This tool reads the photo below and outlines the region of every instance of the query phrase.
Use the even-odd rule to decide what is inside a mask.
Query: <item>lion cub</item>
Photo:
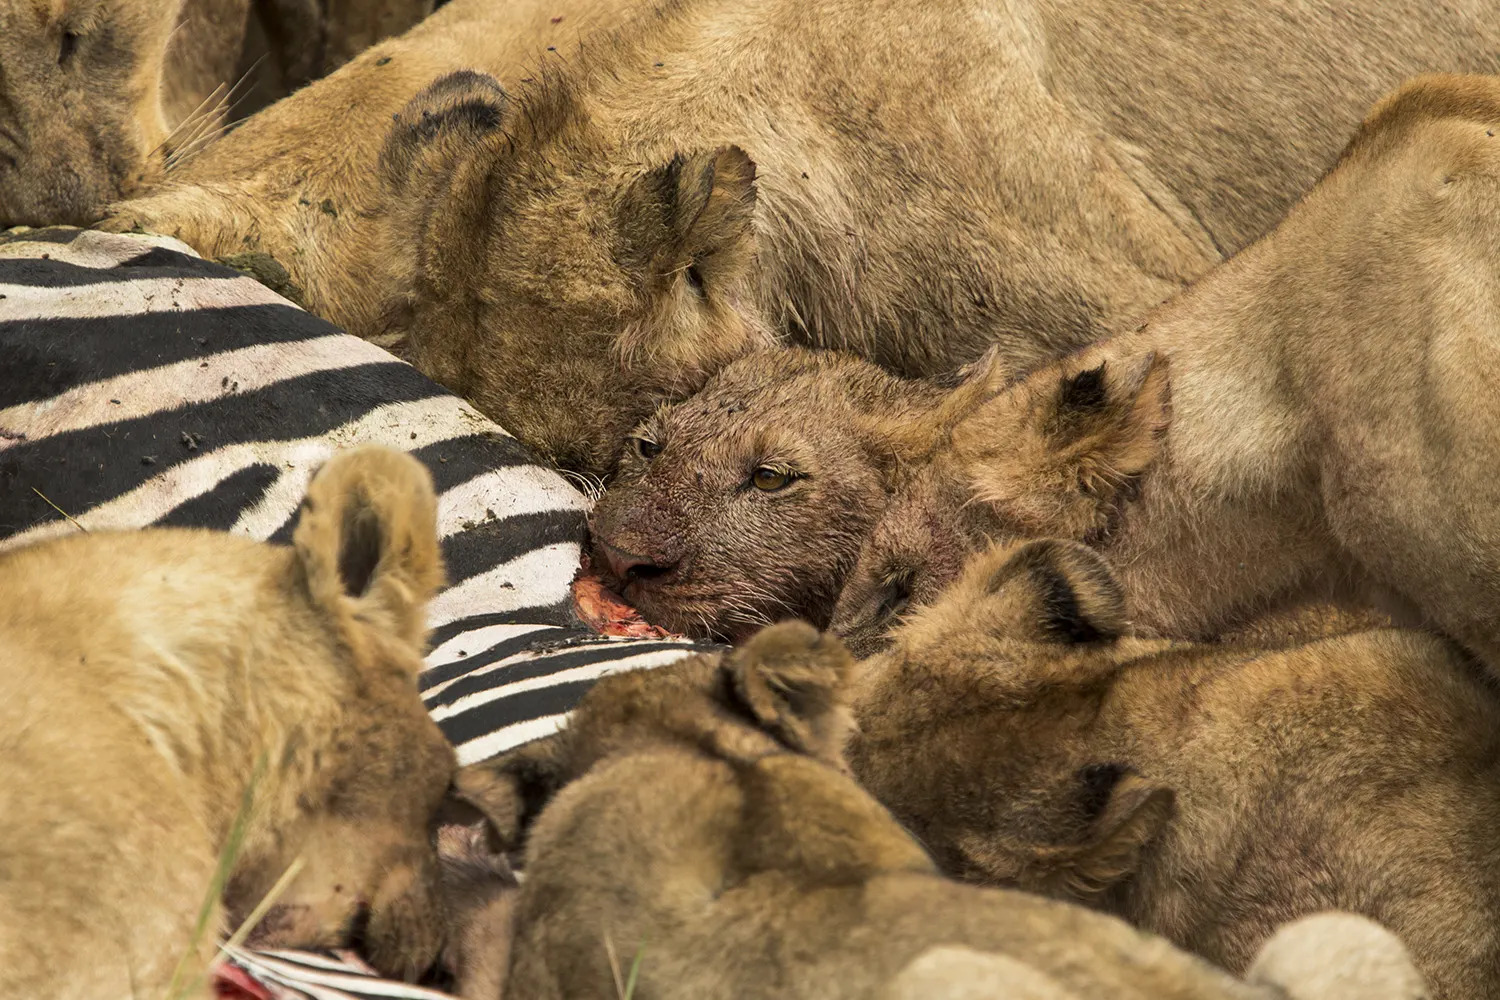
[[[386,974],[415,978],[436,958],[442,921],[429,827],[454,772],[454,756],[417,694],[426,602],[442,579],[431,480],[416,459],[373,447],[336,456],[313,478],[290,549],[211,532],[164,529],[76,536],[0,555],[0,735],[7,763],[0,773],[0,965],[12,994],[29,998],[165,997],[172,983],[206,998],[202,977],[223,932],[239,926],[286,872],[292,875],[249,940],[262,946],[358,946]],[[210,898],[219,867],[223,899]]]
[[[1232,969],[1244,969],[1278,924],[1333,907],[1361,913],[1391,929],[1405,942],[1439,998],[1480,998],[1500,992],[1500,846],[1500,701],[1447,642],[1423,633],[1393,630],[1365,632],[1272,652],[1124,638],[1125,609],[1120,585],[1098,555],[1073,541],[1043,540],[996,548],[972,560],[956,583],[931,605],[910,613],[888,653],[863,661],[854,702],[859,728],[847,748],[853,771],[950,873],[989,885],[1011,885],[1089,903]]]
[[[1109,916],[1015,891],[982,889],[942,879],[919,844],[844,772],[839,750],[850,729],[843,688],[853,662],[841,644],[802,622],[765,629],[735,653],[704,655],[659,669],[608,676],[590,690],[563,732],[459,773],[459,789],[485,807],[504,840],[526,840],[526,875],[516,907],[507,995],[533,1000],[611,995],[632,965],[638,965],[637,997],[845,998],[963,996],[988,997],[1263,998],[1285,994],[1244,983]],[[1307,966],[1290,946],[1321,934],[1320,964],[1348,962],[1353,996],[1418,996],[1419,982],[1393,938],[1354,917],[1343,917],[1289,934],[1268,956],[1266,981],[1301,997]],[[944,970],[973,960],[1003,977],[960,986]],[[1359,983],[1364,962],[1378,960],[1403,976]]]
[[[631,433],[619,458],[619,474],[594,508],[591,525],[599,558],[618,590],[652,622],[703,638],[743,639],[775,618],[798,617],[826,626],[845,578],[905,466],[923,460],[942,440],[943,431],[985,398],[999,365],[980,365],[957,391],[932,381],[899,379],[850,354],[791,349],[753,354],[722,369],[692,399],[660,409]]]

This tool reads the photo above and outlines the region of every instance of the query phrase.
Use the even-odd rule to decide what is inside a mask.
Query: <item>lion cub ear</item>
[[[1171,788],[1144,777],[1125,764],[1109,763],[1088,765],[1080,770],[1080,812],[1086,824],[1079,843],[1055,850],[1052,859],[1071,894],[1082,897],[1104,890],[1137,870],[1144,850],[1162,833],[1175,814],[1175,793]]]
[[[924,380],[927,384],[948,390],[937,404],[915,418],[906,407],[892,406],[889,413],[874,412],[864,419],[872,436],[882,443],[885,452],[902,462],[917,463],[948,444],[956,428],[989,400],[1008,386],[1015,373],[999,347],[995,345],[977,360],[954,371]]]
[[[723,304],[751,272],[757,250],[753,225],[757,194],[755,164],[740,146],[728,146],[682,153],[625,180],[616,196],[615,217],[619,233],[621,264],[643,288],[654,290],[658,313],[655,321],[636,325],[619,339],[615,349],[622,358],[661,357],[702,365],[710,358],[742,354],[744,332],[737,324],[709,343],[703,340],[710,330],[697,322],[685,325],[671,318],[684,300],[694,300],[714,311],[726,308]]]
[[[1170,422],[1169,366],[1167,356],[1152,352],[1140,360],[1112,365],[1108,362],[1058,379],[1054,395],[1040,408],[1038,430],[1052,446],[1057,457],[1070,460],[1080,488],[1095,495],[1102,495],[1122,479],[1143,473],[1157,457],[1160,437]]]
[[[721,665],[735,697],[761,727],[791,749],[837,764],[843,760],[843,747],[852,726],[852,717],[844,701],[846,686],[854,668],[853,656],[837,637],[823,633],[805,622],[792,621],[765,628],[736,650],[726,655]]]
[[[1037,642],[1070,644],[1111,641],[1122,635],[1127,625],[1122,588],[1103,559],[1091,549],[1078,543],[1057,539],[1041,539],[1008,549],[1000,547],[979,558],[966,572],[964,587],[982,595],[971,610],[975,623],[1005,637]]]
[[[335,455],[312,477],[293,536],[293,547],[312,604],[335,619],[347,639],[362,626],[373,626],[418,647],[424,640],[426,604],[445,580],[436,527],[436,499],[430,474],[418,460],[401,452],[381,447],[367,447]]]
[[[465,808],[477,811],[486,822],[490,850],[496,853],[521,850],[531,824],[565,781],[560,739],[556,735],[529,742],[493,758],[461,767],[456,774],[447,807],[455,820],[467,823],[472,815],[465,815]]]
[[[440,77],[414,97],[393,120],[380,154],[378,171],[390,212],[382,251],[397,264],[382,320],[387,335],[418,338],[406,346],[428,356],[425,374],[451,386],[461,383],[462,371],[418,341],[453,320],[449,310],[468,308],[469,282],[482,276],[483,247],[489,228],[491,178],[508,140],[504,127],[510,101],[496,79],[466,69]]]
[[[1130,494],[1124,490],[1157,461],[1171,417],[1169,369],[1167,357],[1154,352],[1133,361],[1106,361],[1085,369],[1059,374],[1057,369],[1046,369],[976,410],[953,430],[953,456],[976,500],[990,506],[1031,535],[1049,534],[1084,540],[1103,529],[1117,505]]]
[[[671,159],[632,178],[621,193],[618,210],[626,246],[646,260],[695,266],[704,270],[721,268],[725,262],[711,258],[743,249],[742,244],[750,235],[757,195],[755,165],[741,147],[730,145],[716,149],[675,154]]]
[[[468,69],[443,75],[413,97],[394,119],[378,159],[382,179],[393,194],[414,191],[449,178],[459,161],[481,144],[485,138],[499,134],[510,100],[495,78]]]
[[[979,834],[961,838],[960,849],[970,862],[991,877],[1028,890],[1087,901],[1136,872],[1145,850],[1160,836],[1175,815],[1175,793],[1169,788],[1141,776],[1126,766],[1112,763],[1086,766],[1078,774],[1080,785],[1076,813],[1067,824],[1074,832],[1067,843],[1024,846],[1020,848],[993,843]]]

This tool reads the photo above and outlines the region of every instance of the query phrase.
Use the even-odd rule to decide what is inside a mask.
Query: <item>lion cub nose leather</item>
[[[659,559],[653,556],[640,555],[601,541],[601,547],[612,574],[620,580],[632,580],[641,581],[670,572],[676,565],[676,560],[666,559]]]

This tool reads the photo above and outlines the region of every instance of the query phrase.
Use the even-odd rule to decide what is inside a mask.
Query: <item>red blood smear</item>
[[[271,1000],[271,995],[267,989],[251,977],[245,970],[226,962],[219,965],[214,971],[214,988],[215,996],[227,1000]]]

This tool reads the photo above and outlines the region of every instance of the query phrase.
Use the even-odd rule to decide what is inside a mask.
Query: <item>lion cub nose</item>
[[[641,555],[624,550],[605,542],[600,544],[607,562],[614,576],[625,582],[636,582],[645,583],[665,577],[673,572],[679,563]]]

